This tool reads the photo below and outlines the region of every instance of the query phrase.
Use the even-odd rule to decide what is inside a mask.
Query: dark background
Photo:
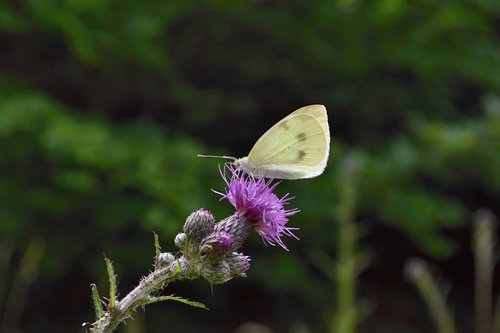
[[[284,239],[290,251],[263,245],[257,234],[251,237],[243,249],[253,260],[248,276],[211,289],[205,281],[181,281],[168,286],[165,292],[206,303],[210,312],[171,302],[151,305],[137,313],[119,332],[233,332],[245,322],[258,322],[277,332],[335,332],[336,314],[343,313],[337,298],[345,283],[354,283],[359,332],[436,332],[435,327],[423,300],[403,273],[405,262],[415,256],[427,259],[453,312],[458,332],[473,331],[474,265],[472,248],[473,212],[484,207],[500,215],[500,4],[497,0],[429,1],[425,0],[253,1],[12,0],[0,2],[0,303],[2,327],[7,332],[82,332],[81,323],[94,321],[89,285],[96,282],[102,296],[108,289],[103,254],[113,259],[122,297],[151,269],[154,255],[152,232],[158,232],[164,251],[176,251],[172,241],[190,212],[204,206],[220,219],[232,213],[231,207],[210,190],[225,190],[217,168],[219,161],[195,158],[197,153],[245,156],[259,136],[274,123],[301,106],[319,103],[327,106],[332,136],[331,158],[324,174],[316,179],[283,182],[277,193],[296,196],[290,205],[302,211],[290,220],[301,240]],[[356,234],[352,243],[346,236],[342,215],[354,194],[356,203],[353,209]],[[336,276],[345,259],[356,262],[352,281],[340,281]],[[353,176],[346,175],[345,164],[356,167]],[[352,251],[341,252],[346,242]]]

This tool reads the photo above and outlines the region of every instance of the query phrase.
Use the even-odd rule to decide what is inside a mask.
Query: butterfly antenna
[[[214,158],[229,159],[235,161],[237,160],[237,158],[229,156],[225,156],[209,155],[197,154],[197,157],[204,158]]]

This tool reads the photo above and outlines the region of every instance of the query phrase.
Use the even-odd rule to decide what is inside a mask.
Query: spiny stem
[[[142,279],[138,286],[121,300],[115,300],[114,307],[109,306],[109,308],[92,326],[90,333],[108,333],[113,332],[116,327],[122,322],[129,317],[132,312],[138,307],[148,303],[151,299],[150,294],[160,289],[168,282],[178,279],[182,279],[181,268],[182,260],[176,260],[171,264],[161,269],[157,269]],[[107,263],[110,262],[108,258]]]
[[[196,238],[196,233],[190,237],[187,233],[179,233],[176,237],[176,245],[181,251],[178,257],[169,252],[161,253],[158,236],[154,233],[154,243],[155,251],[154,270],[140,280],[139,284],[129,293],[121,299],[117,299],[116,278],[111,259],[105,258],[110,287],[110,296],[105,312],[99,306],[101,300],[94,285],[92,289],[97,318],[90,329],[90,333],[111,333],[117,328],[119,324],[129,318],[138,307],[165,300],[172,300],[193,306],[207,308],[200,303],[191,301],[175,296],[159,296],[154,294],[161,290],[167,283],[177,280],[205,278],[210,284],[221,284],[237,276],[244,276],[244,272],[250,267],[250,257],[234,251],[238,248],[227,247],[222,251],[211,253],[207,260],[206,253],[202,254],[201,249],[203,245],[200,241],[206,238],[212,241],[213,237],[206,236],[223,234],[229,237],[227,233],[216,230],[215,226],[229,227],[224,221],[232,221],[235,226],[249,225],[245,216],[235,213],[231,217],[221,220],[216,225],[215,220],[206,228],[197,227],[204,232],[204,237]],[[198,214],[193,213],[188,218],[186,223],[207,224],[207,212],[201,208]],[[248,234],[244,233],[240,238],[245,239]],[[242,244],[236,243],[239,249]],[[241,232],[242,228],[236,229]],[[213,246],[217,247],[216,241]]]

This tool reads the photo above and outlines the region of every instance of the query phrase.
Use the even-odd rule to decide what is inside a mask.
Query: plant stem
[[[14,279],[6,299],[2,325],[1,325],[0,330],[3,331],[8,329],[12,331],[16,330],[19,324],[29,288],[36,279],[39,272],[39,266],[43,256],[45,248],[45,242],[41,239],[36,238],[30,241],[26,249],[20,265]]]
[[[475,256],[475,333],[488,333],[492,331],[493,327],[492,313],[493,305],[493,287],[492,283],[493,269],[493,249],[495,241],[494,236],[495,222],[495,218],[489,210],[481,209],[475,214],[474,219],[473,251]]]
[[[338,285],[337,300],[337,313],[332,328],[332,332],[345,333],[354,333],[356,329],[357,317],[355,299],[357,270],[356,267],[355,244],[357,236],[356,226],[354,222],[355,217],[356,193],[355,184],[357,169],[357,161],[352,158],[347,158],[343,161],[342,168],[342,177],[340,180],[340,202],[338,212],[338,229],[339,234],[337,252],[338,250],[338,262],[336,272],[336,276]]]
[[[407,261],[405,268],[405,272],[409,280],[415,284],[419,292],[422,299],[426,304],[430,314],[432,317],[436,326],[436,332],[441,333],[455,333],[456,331],[452,313],[446,304],[445,298],[439,288],[437,282],[433,277],[428,266],[424,260],[418,258],[414,258]]]
[[[166,283],[185,278],[189,270],[189,266],[185,265],[186,261],[181,258],[164,267],[155,269],[154,271],[140,281],[139,285],[121,300],[116,300],[114,307],[108,309],[101,318],[94,323],[90,331],[92,333],[112,333],[120,323],[129,317],[136,308],[148,302],[152,296],[151,293],[161,289]]]

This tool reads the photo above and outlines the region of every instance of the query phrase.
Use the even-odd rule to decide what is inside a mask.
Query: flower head
[[[213,232],[204,238],[201,243],[200,252],[201,255],[208,255],[210,254],[218,256],[222,256],[226,255],[231,248],[233,241],[232,236],[225,232]]]
[[[188,216],[184,225],[183,230],[189,239],[196,242],[199,242],[206,236],[213,231],[214,227],[216,223],[215,219],[211,213],[207,210],[203,209],[199,209]]]
[[[273,179],[265,180],[265,178],[256,179],[250,176],[243,171],[235,169],[231,164],[220,171],[227,186],[226,194],[220,193],[223,199],[228,200],[236,209],[238,214],[242,214],[251,225],[252,229],[256,231],[262,238],[264,242],[273,245],[278,244],[286,250],[287,249],[280,237],[284,235],[290,236],[298,239],[292,232],[295,228],[287,227],[288,217],[298,213],[299,209],[285,209],[284,207],[292,198],[287,194],[280,199],[273,192],[281,182],[273,182]],[[230,178],[228,181],[226,168],[229,172]]]

